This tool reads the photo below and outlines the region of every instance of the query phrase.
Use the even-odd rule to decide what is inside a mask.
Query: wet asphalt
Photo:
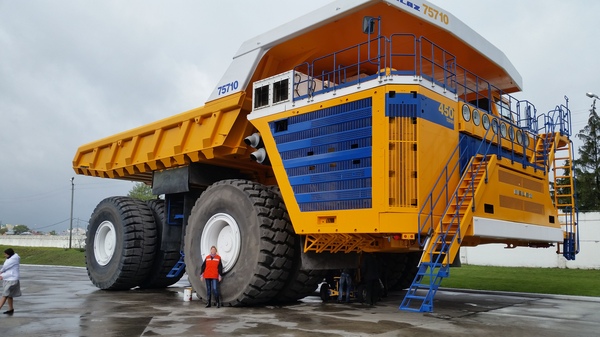
[[[247,308],[205,308],[205,303],[194,297],[189,303],[183,300],[184,287],[190,286],[186,276],[174,286],[160,290],[101,291],[92,285],[84,268],[21,265],[21,284],[23,296],[15,299],[15,312],[12,316],[0,314],[0,336],[265,336],[466,336],[598,336],[600,329],[600,298],[503,293],[467,292],[444,289],[437,292],[434,313],[411,313],[397,310],[404,292],[392,293],[373,307],[358,303],[340,304],[333,302],[323,303],[318,296],[310,296],[297,303],[283,306],[270,306]],[[0,311],[8,310],[6,305]]]

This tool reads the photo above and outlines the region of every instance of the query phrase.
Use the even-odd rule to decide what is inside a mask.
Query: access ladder
[[[489,165],[494,165],[497,159],[495,155],[484,156],[478,155],[472,158],[448,204],[444,215],[425,244],[425,249],[416,276],[400,306],[401,310],[421,312],[431,312],[433,308],[433,299],[443,278],[448,277],[450,265],[458,253],[463,234],[471,224],[475,207],[475,201],[483,191],[481,187],[487,180],[487,169]]]

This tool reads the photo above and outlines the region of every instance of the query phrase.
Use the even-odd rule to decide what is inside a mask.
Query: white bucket
[[[183,300],[187,302],[192,300],[192,289],[191,287],[187,287],[183,289],[185,290],[184,291]]]

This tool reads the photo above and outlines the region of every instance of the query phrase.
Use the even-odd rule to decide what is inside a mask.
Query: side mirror
[[[363,33],[368,34],[373,34],[374,32],[374,30],[375,18],[369,16],[365,16],[363,19]]]

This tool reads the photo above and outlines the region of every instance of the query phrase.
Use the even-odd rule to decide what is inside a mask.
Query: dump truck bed
[[[243,170],[266,170],[250,160],[248,150],[243,141],[244,136],[251,132],[252,127],[247,120],[244,110],[245,94],[241,92],[229,96],[224,99],[207,103],[205,106],[182,113],[81,146],[78,150],[73,162],[73,167],[78,174],[107,178],[111,178],[150,182],[152,178],[152,172],[190,164],[194,162],[205,162],[209,161],[215,165]]]

